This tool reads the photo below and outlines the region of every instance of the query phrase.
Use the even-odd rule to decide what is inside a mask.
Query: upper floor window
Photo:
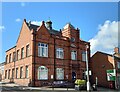
[[[7,77],[7,70],[5,70],[5,80]]]
[[[10,53],[9,58],[9,62],[13,61],[12,60],[12,55]]]
[[[38,46],[38,56],[44,57],[48,57],[48,45],[43,43],[39,43]]]
[[[6,55],[6,64],[8,61],[8,55]]]
[[[17,53],[13,52],[13,61],[15,61],[16,54]]]
[[[30,52],[30,48],[29,43],[26,47],[26,57],[28,57]]]
[[[118,60],[117,65],[119,69],[120,67],[120,62]]]
[[[64,55],[63,49],[61,48],[57,48],[56,51],[56,58],[58,58],[63,59]]]
[[[21,58],[25,57],[24,56],[24,46],[21,50]]]
[[[72,60],[76,60],[77,58],[77,51],[71,51],[71,58]]]
[[[86,61],[86,52],[84,50],[82,53],[82,61]]]
[[[17,58],[15,59],[19,60],[20,58],[19,53],[20,55],[19,50],[17,50]]]

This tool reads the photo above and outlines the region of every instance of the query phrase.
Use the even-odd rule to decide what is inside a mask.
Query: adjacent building
[[[86,67],[85,60],[86,62],[85,56],[86,46],[87,44],[89,48],[87,49],[88,53],[88,60],[90,60],[90,43],[85,41],[81,40],[80,35],[80,30],[69,23],[68,23],[61,29],[59,31],[52,28],[52,23],[49,19],[46,23],[42,20],[42,24],[39,26],[32,24],[24,19],[20,33],[15,46],[11,48],[6,51],[6,62],[4,68],[4,81],[9,82],[14,82],[21,85],[30,86],[39,86],[46,85],[53,81],[58,80],[63,80],[73,81],[77,78],[78,79],[83,79],[85,74]]]
[[[118,53],[119,49],[117,48],[114,49],[115,53],[113,55],[98,51],[91,57],[90,68],[92,71],[92,75],[90,79],[91,79],[91,82],[92,84],[95,83],[99,86],[102,86],[112,88],[119,88],[120,86],[120,60],[119,51]]]
[[[4,80],[3,79],[4,73],[4,66],[5,62],[1,62],[3,63],[0,63],[0,81]]]

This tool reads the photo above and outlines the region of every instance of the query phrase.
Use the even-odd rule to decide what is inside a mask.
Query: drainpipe
[[[33,86],[35,86],[35,63],[36,51],[36,31],[33,31],[33,39],[34,47],[33,45],[34,49],[33,47],[34,53],[33,57],[34,59],[34,64],[33,62],[34,66],[34,81],[33,79],[34,83],[33,81]]]
[[[55,63],[56,60],[56,54],[55,41],[55,36],[54,39],[54,82],[56,79],[56,66],[55,68],[56,62]]]
[[[115,67],[116,63],[115,65],[115,58],[113,53],[113,65],[115,76],[115,89],[117,89],[117,78],[116,69],[116,65]]]

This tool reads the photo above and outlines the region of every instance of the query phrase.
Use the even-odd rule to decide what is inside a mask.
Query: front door
[[[76,73],[74,72],[72,72],[72,80],[75,81],[76,79]]]

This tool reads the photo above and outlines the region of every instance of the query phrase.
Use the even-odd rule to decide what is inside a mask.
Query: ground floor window
[[[48,78],[48,68],[44,66],[40,66],[38,69],[38,80],[47,80]]]
[[[56,79],[59,80],[63,80],[64,78],[64,69],[62,68],[56,68]]]

